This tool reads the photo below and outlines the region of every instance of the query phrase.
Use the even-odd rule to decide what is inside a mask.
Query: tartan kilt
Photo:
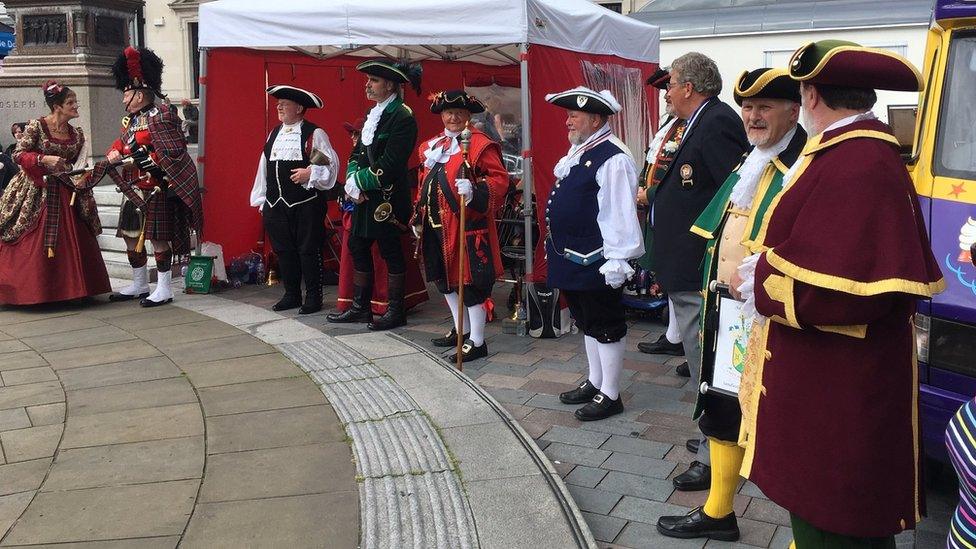
[[[175,208],[173,202],[166,197],[167,192],[160,192],[148,198],[145,226],[145,240],[170,241],[174,240],[175,232]],[[120,212],[120,221],[116,236],[138,238],[138,229],[132,231],[122,227],[121,220],[127,217],[126,207],[134,209],[134,205],[129,200],[124,200]],[[144,199],[150,195],[150,191],[138,189]],[[140,223],[142,216],[141,211],[139,215]]]

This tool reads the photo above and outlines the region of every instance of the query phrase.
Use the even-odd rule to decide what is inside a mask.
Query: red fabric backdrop
[[[262,150],[269,132],[278,123],[273,104],[264,91],[269,84],[286,84],[310,89],[322,97],[325,108],[309,110],[308,119],[325,129],[341,160],[349,157],[351,142],[341,124],[365,116],[370,104],[363,94],[364,77],[354,69],[363,58],[344,56],[321,61],[300,53],[239,48],[220,48],[208,51],[206,86],[206,152],[204,161],[204,207],[206,224],[203,239],[221,244],[226,260],[255,248],[263,236],[260,215],[249,204],[249,194]],[[553,184],[552,166],[568,149],[564,127],[565,111],[544,102],[544,95],[582,85],[581,60],[640,68],[645,76],[656,68],[656,64],[633,62],[610,56],[580,54],[556,48],[534,45],[529,50],[529,75],[532,115],[532,133],[537,206],[544,204]],[[406,102],[414,109],[420,130],[418,139],[425,139],[443,130],[439,117],[429,112],[428,94],[438,91],[466,86],[501,85],[518,86],[519,66],[493,66],[467,62],[425,61],[421,96],[406,90]],[[657,113],[657,93],[647,96],[649,112]],[[536,274],[544,277],[544,264],[541,253],[536,255]],[[539,207],[540,220],[545,208]]]

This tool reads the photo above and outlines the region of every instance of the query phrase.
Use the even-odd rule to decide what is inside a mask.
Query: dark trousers
[[[607,286],[600,289],[579,291],[561,290],[568,303],[570,311],[575,320],[578,327],[587,336],[593,337],[600,343],[613,343],[621,340],[627,334],[627,327],[624,308],[622,301],[622,288],[615,289]]]
[[[353,259],[355,270],[361,272],[373,272],[372,244],[376,242],[381,256],[386,263],[388,273],[392,275],[404,274],[406,270],[405,260],[399,235],[377,238],[365,238],[350,234],[347,241],[349,252]]]
[[[271,208],[265,203],[263,213],[264,226],[279,261],[280,277],[287,293],[297,297],[301,297],[301,284],[304,279],[306,295],[314,297],[321,295],[322,261],[321,252],[325,236],[324,223],[327,205],[324,199],[316,199],[290,208],[281,203]]]
[[[820,529],[805,521],[796,515],[791,513],[791,523],[796,549],[895,549],[896,544],[893,536],[872,538],[848,536],[829,532]]]

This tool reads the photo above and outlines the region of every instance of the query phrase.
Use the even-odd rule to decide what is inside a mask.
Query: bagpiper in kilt
[[[160,96],[162,61],[150,49],[128,47],[117,59],[112,69],[128,115],[123,118],[120,138],[113,143],[107,154],[109,160],[115,162],[126,156],[133,162],[119,171],[113,170],[109,174],[125,197],[120,214],[118,235],[125,240],[128,258],[133,271],[133,284],[110,296],[112,301],[124,301],[139,298],[141,306],[152,307],[171,302],[174,297],[170,287],[173,255],[187,255],[191,250],[190,228],[201,233],[203,220],[201,196],[195,166],[186,149],[186,141],[178,114],[168,106],[155,104],[155,97]],[[139,249],[145,240],[151,241],[158,273],[157,289],[149,294],[146,248]]]

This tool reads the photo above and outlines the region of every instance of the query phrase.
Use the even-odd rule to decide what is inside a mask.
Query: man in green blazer
[[[404,302],[406,266],[400,238],[411,215],[411,183],[408,177],[408,160],[415,148],[418,130],[412,110],[403,102],[402,84],[409,82],[419,94],[420,66],[379,60],[370,60],[359,64],[356,69],[367,75],[366,96],[376,103],[367,114],[360,139],[351,153],[344,188],[347,199],[355,204],[348,242],[348,251],[355,265],[352,306],[345,311],[328,314],[327,321],[336,323],[367,322],[370,330],[386,330],[406,324]],[[375,242],[386,265],[388,274],[387,284],[388,308],[381,317],[372,322],[371,302],[373,281],[372,247]]]

